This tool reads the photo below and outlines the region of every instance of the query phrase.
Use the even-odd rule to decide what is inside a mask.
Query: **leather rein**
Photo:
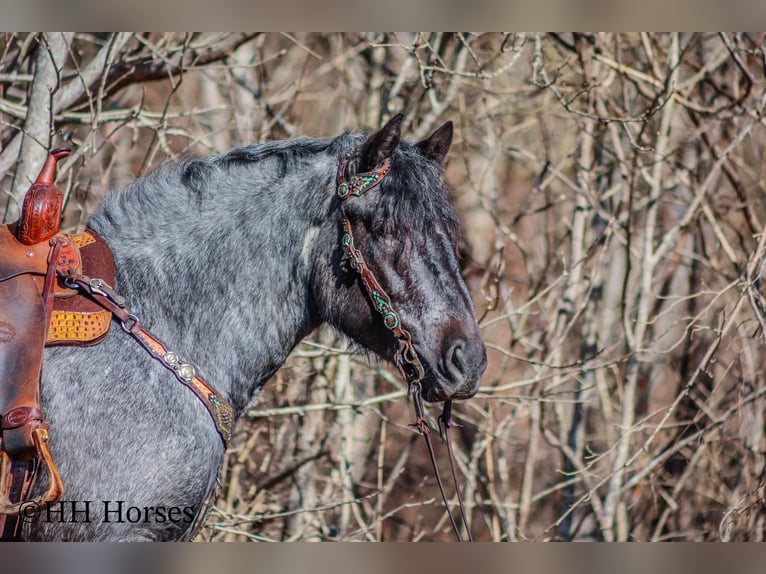
[[[426,416],[422,398],[422,382],[425,377],[425,371],[413,345],[410,332],[402,325],[400,316],[394,308],[390,298],[368,266],[360,250],[356,247],[350,221],[343,207],[344,203],[352,198],[357,198],[381,184],[390,170],[390,162],[387,157],[380,166],[371,171],[345,177],[349,161],[358,151],[354,148],[344,154],[339,166],[337,178],[337,195],[341,203],[342,229],[341,244],[345,251],[352,269],[358,273],[365,291],[374,308],[381,316],[386,327],[397,338],[398,346],[394,356],[394,363],[407,384],[415,408],[416,420],[413,424],[424,438],[445,508],[458,541],[463,541],[460,530],[450,507],[438,466],[432,441],[430,437],[431,430]],[[463,524],[469,541],[473,541],[471,530],[466,514],[461,490],[459,485],[449,429],[457,424],[451,419],[452,401],[446,400],[438,422],[447,446],[449,462]]]
[[[59,233],[50,240],[49,266],[45,281],[45,292],[51,291],[55,276],[68,288],[79,291],[117,318],[123,330],[139,343],[149,354],[167,369],[203,403],[209,413],[226,450],[232,437],[234,414],[232,405],[205,380],[194,365],[171,350],[157,337],[144,327],[139,316],[128,309],[124,298],[116,293],[113,287],[101,278],[92,278],[77,272],[77,252],[71,248],[71,237]],[[390,164],[388,158],[375,170],[346,178],[346,169],[356,150],[352,149],[345,154],[339,165],[337,180],[337,193],[341,206],[343,232],[341,242],[351,266],[359,275],[366,293],[387,328],[397,338],[398,346],[393,362],[408,385],[416,413],[415,426],[424,437],[443,501],[457,540],[463,540],[449,504],[437,463],[421,394],[425,371],[412,342],[411,334],[402,324],[390,298],[367,265],[362,254],[355,245],[351,225],[342,204],[351,197],[358,197],[379,185],[389,172]],[[447,445],[449,461],[463,522],[470,542],[472,537],[458,480],[449,430],[455,424],[451,418],[451,401],[445,401],[444,410],[438,421]],[[31,470],[20,469],[18,473],[14,470],[13,488],[17,505],[21,508],[37,473],[37,461]],[[216,484],[201,507],[184,540],[192,540],[202,528],[221,488],[220,469]],[[20,534],[18,513],[10,513],[0,516],[6,523],[0,522],[0,538],[4,538],[3,531],[11,533],[13,540]],[[51,481],[56,485],[55,492],[44,500],[59,500],[63,494],[63,488],[51,456],[46,456],[44,462],[51,470]],[[47,315],[49,320],[51,304],[47,302]],[[38,451],[47,454],[47,448],[40,447]]]

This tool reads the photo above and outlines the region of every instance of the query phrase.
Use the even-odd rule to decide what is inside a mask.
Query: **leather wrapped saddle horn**
[[[70,148],[58,148],[51,151],[39,175],[26,194],[22,206],[21,214],[16,232],[17,240],[25,245],[34,245],[48,240],[59,232],[62,212],[63,194],[54,184],[57,162],[72,153]]]

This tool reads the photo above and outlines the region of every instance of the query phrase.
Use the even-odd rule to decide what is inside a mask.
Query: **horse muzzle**
[[[435,361],[427,361],[429,373],[424,382],[423,396],[425,400],[432,402],[469,399],[475,395],[478,390],[480,380],[487,367],[486,348],[481,338],[469,338],[458,336],[449,340],[440,356]]]

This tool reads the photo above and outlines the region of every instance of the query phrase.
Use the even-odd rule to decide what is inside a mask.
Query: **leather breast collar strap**
[[[111,286],[101,279],[93,278],[67,271],[61,274],[64,284],[71,288],[77,288],[117,318],[120,322],[122,329],[136,340],[149,354],[167,369],[202,402],[211,417],[217,431],[223,442],[225,451],[232,437],[234,414],[232,405],[204,379],[195,366],[170,349],[158,338],[142,325],[139,316],[131,312],[126,306],[124,298],[117,294]],[[182,541],[192,541],[202,529],[222,489],[221,474],[219,465],[215,483],[196,515]]]
[[[234,417],[232,405],[205,380],[193,364],[183,359],[175,352],[169,349],[164,343],[141,324],[140,318],[126,307],[124,298],[120,296],[103,280],[69,272],[63,272],[62,278],[68,287],[77,288],[86,293],[97,303],[112,313],[121,323],[122,329],[136,340],[151,356],[157,360],[176,377],[176,379],[194,393],[207,409],[226,448],[232,436]]]

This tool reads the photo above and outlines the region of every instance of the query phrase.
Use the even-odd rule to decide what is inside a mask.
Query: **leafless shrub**
[[[465,226],[464,271],[479,309],[491,363],[478,397],[459,407],[458,457],[476,537],[485,540],[764,540],[763,506],[766,307],[760,286],[766,255],[764,184],[764,55],[762,34],[419,34],[6,34],[0,37],[0,205],[7,221],[17,218],[19,201],[49,144],[70,143],[77,149],[60,174],[67,196],[65,228],[80,229],[104,192],[182,154],[209,154],[244,143],[299,135],[327,136],[360,126],[375,127],[394,112],[404,112],[409,133],[421,138],[447,119],[455,120],[457,137],[446,172]],[[387,367],[349,354],[334,333],[322,330],[300,345],[241,424],[225,463],[225,490],[203,536],[213,540],[396,540],[451,539],[422,447],[408,423],[413,420],[401,384]]]

